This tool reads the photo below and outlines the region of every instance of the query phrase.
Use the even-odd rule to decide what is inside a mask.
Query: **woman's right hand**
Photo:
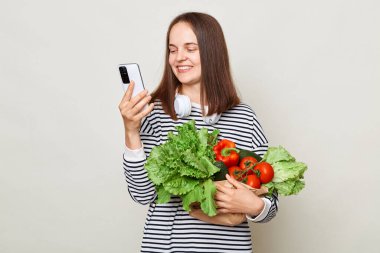
[[[141,147],[141,140],[139,135],[141,124],[142,119],[146,116],[153,110],[154,105],[152,102],[148,107],[144,108],[149,102],[151,100],[151,96],[149,95],[147,89],[141,92],[132,98],[132,94],[135,82],[131,80],[131,82],[121,101],[119,105],[119,109],[121,113],[123,119],[125,131],[125,139],[127,147],[131,149],[136,149]]]

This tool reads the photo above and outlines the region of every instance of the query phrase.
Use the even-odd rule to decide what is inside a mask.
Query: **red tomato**
[[[243,180],[245,176],[244,170],[242,169],[238,166],[232,166],[228,168],[229,175],[235,179],[239,181]]]
[[[273,168],[269,163],[265,162],[260,162],[255,166],[255,170],[258,170],[260,173],[260,179],[261,183],[268,183],[272,180],[274,176],[274,172]]]
[[[259,178],[254,174],[252,175],[248,175],[247,178],[246,182],[244,183],[252,187],[253,188],[259,189],[261,187],[261,183]]]
[[[245,157],[240,160],[239,167],[245,170],[249,169],[253,169],[253,166],[256,162],[257,164],[257,159],[251,156],[246,156],[248,157]],[[252,171],[248,171],[248,174],[253,174]]]

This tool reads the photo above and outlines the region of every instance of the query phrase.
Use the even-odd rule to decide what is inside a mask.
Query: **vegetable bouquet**
[[[217,137],[220,130],[214,130],[210,134],[206,128],[196,129],[194,119],[180,126],[176,127],[178,134],[169,133],[167,142],[152,149],[145,165],[149,178],[155,185],[158,197],[157,203],[166,203],[170,201],[172,195],[179,196],[182,200],[184,210],[191,211],[191,204],[198,202],[202,211],[209,216],[215,216],[217,212],[214,198],[216,187],[213,181],[224,180],[227,173],[239,181],[253,188],[267,188],[269,195],[275,191],[284,196],[296,194],[304,188],[303,174],[307,168],[306,164],[297,161],[282,147],[270,147],[262,158],[251,151],[237,149],[235,143],[225,139],[218,142]]]
[[[305,184],[303,178],[303,174],[307,169],[307,165],[301,162],[298,162],[286,149],[281,146],[277,147],[269,147],[267,151],[262,158],[253,152],[246,150],[240,150],[236,148],[235,143],[225,139],[219,142],[214,148],[216,155],[216,165],[222,169],[214,175],[214,180],[224,180],[227,173],[232,177],[239,181],[257,189],[263,186],[268,189],[270,196],[275,191],[279,194],[285,196],[294,195],[299,193],[304,188]],[[218,154],[221,145],[222,147],[221,155]]]

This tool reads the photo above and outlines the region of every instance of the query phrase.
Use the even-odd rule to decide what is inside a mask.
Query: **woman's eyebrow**
[[[189,42],[184,44],[186,46],[190,45],[194,45],[198,46],[198,44],[193,42]],[[177,46],[173,44],[169,44],[169,47],[173,46],[171,47],[177,47]]]
[[[199,45],[197,43],[191,42],[187,42],[189,43],[185,43],[185,45]]]

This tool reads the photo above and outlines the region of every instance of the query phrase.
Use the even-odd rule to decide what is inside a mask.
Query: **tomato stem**
[[[248,168],[247,166],[247,170],[255,169],[254,168],[255,166],[261,162],[257,162],[253,164],[251,164]]]
[[[260,177],[260,172],[259,170],[255,170],[254,167],[261,162],[257,162],[253,164],[246,168],[245,172],[247,175],[249,171],[251,171],[256,175],[258,176],[256,177]]]
[[[229,156],[231,152],[232,151],[236,151],[234,152],[239,153],[239,150],[235,148],[224,148],[222,149],[220,154],[223,156]]]

